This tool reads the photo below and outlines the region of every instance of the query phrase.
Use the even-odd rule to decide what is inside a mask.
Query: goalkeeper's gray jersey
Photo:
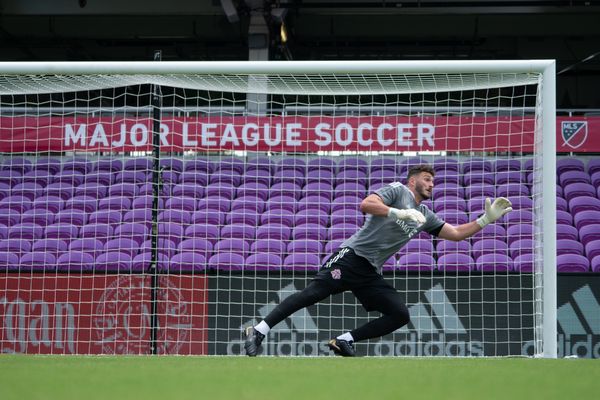
[[[391,218],[368,215],[366,221],[360,230],[342,243],[341,247],[351,247],[356,254],[365,258],[381,273],[382,265],[414,236],[422,231],[431,232],[440,228],[445,223],[423,203],[417,206],[413,195],[408,188],[399,182],[395,182],[376,191],[386,205],[399,209],[415,209],[421,212],[426,218],[426,222],[418,228],[417,223],[411,220],[395,220]]]

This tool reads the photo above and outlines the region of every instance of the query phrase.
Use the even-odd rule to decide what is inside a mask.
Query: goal
[[[359,355],[466,356],[556,356],[555,163],[555,63],[547,60],[522,61],[150,62],[64,62],[0,63],[0,346],[2,352],[69,354],[243,354],[241,329],[259,320],[284,298],[305,286],[328,255],[359,228],[367,217],[358,210],[361,199],[386,184],[404,182],[409,166],[426,162],[436,170],[434,194],[426,204],[447,222],[455,225],[475,219],[482,212],[485,198],[503,196],[512,200],[514,211],[470,239],[455,244],[421,233],[384,264],[384,275],[404,297],[412,318],[407,326],[383,338],[356,344]],[[343,293],[298,312],[272,329],[263,346],[264,355],[329,355],[325,341],[376,316],[365,312],[350,293]]]

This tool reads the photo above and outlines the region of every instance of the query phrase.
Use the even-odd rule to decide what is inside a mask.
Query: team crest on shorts
[[[339,269],[335,269],[331,271],[331,275],[333,279],[341,279],[341,270]]]

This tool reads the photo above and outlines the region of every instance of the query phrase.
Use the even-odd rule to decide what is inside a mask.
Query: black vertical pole
[[[151,239],[152,251],[150,267],[151,281],[151,353],[155,355],[158,351],[157,345],[158,331],[159,326],[158,317],[158,305],[157,294],[159,282],[158,281],[158,212],[161,181],[160,160],[160,134],[161,112],[161,89],[160,85],[152,85],[152,120],[153,124],[152,128],[153,136],[153,159],[152,182],[153,191],[152,214],[152,226]],[[154,61],[161,61],[161,51],[157,50],[154,54]]]

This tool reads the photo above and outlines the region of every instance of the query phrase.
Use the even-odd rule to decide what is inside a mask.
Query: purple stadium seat
[[[526,254],[522,254],[515,257],[513,261],[513,267],[515,272],[533,272],[533,258],[534,256],[531,252]]]
[[[570,213],[566,211],[557,210],[556,213],[556,220],[557,224],[561,224],[572,225],[573,223],[573,215]]]
[[[460,225],[468,222],[468,217],[466,213],[459,211],[441,211],[443,212],[437,213],[438,217],[447,223],[454,225]]]
[[[209,185],[220,185],[224,184],[231,185],[235,187],[239,186],[242,182],[242,175],[240,172],[229,170],[218,170],[209,176]]]
[[[204,189],[201,185],[191,184],[186,183],[184,184],[180,184],[173,186],[172,191],[172,196],[179,198],[184,198],[199,199],[204,196]]]
[[[326,240],[328,231],[326,227],[316,224],[307,223],[307,224],[298,225],[292,229],[292,240],[299,240],[308,239],[322,241]]]
[[[376,157],[378,158],[373,158],[369,166],[370,174],[371,175],[380,171],[388,171],[392,172],[396,175],[397,165],[397,161],[395,158],[385,157]],[[434,167],[435,169],[435,164]]]
[[[333,197],[333,188],[331,184],[324,182],[310,182],[312,183],[307,183],[303,190],[302,196],[306,197],[309,196],[316,195],[324,197],[330,200],[330,202]]]
[[[296,253],[311,253],[319,255],[323,252],[323,245],[321,241],[309,239],[297,239],[289,242],[287,246],[287,251],[289,254]]]
[[[150,228],[152,224],[152,210],[148,208],[144,208],[136,209],[135,208],[131,210],[126,212],[123,216],[122,223],[136,223],[143,224]]]
[[[460,172],[460,166],[456,159],[443,157],[441,158],[436,158],[433,163],[433,167],[436,173],[436,174],[441,171],[451,171]]]
[[[61,198],[63,200],[67,200],[73,197],[75,190],[74,186],[70,184],[66,183],[51,183],[43,190],[43,194],[47,196],[53,196]]]
[[[318,170],[327,170],[333,172],[337,172],[337,163],[333,159],[324,157],[319,157],[311,159],[307,163],[307,171]]]
[[[89,218],[88,223],[106,223],[114,225],[121,223],[122,215],[120,211],[116,210],[98,210],[90,214]]]
[[[588,162],[587,168],[587,172],[591,175],[597,172],[600,172],[600,158],[596,158],[598,157],[591,159]]]
[[[176,158],[171,158],[161,158],[159,162],[159,166],[163,169],[172,171],[181,172],[184,170],[184,163],[182,159]]]
[[[504,222],[507,227],[518,224],[533,224],[534,217],[533,212],[526,210],[513,210],[502,217],[498,222]]]
[[[141,184],[149,181],[151,174],[148,173],[142,170],[136,170],[138,171],[130,170],[123,170],[122,172],[118,172],[115,177],[114,182],[115,184],[122,183],[130,183]]]
[[[244,224],[233,224],[229,225],[225,225],[221,230],[221,238],[233,238],[249,240],[254,240],[256,232],[255,226]]]
[[[340,197],[335,197],[331,204],[331,212],[333,213],[339,210],[347,209],[360,210],[360,205],[364,197],[354,196],[338,196]]]
[[[197,210],[210,210],[214,212],[222,212],[224,213],[229,212],[231,206],[231,202],[229,198],[224,196],[211,195],[207,197],[199,200],[197,206]]]
[[[11,191],[11,195],[16,196],[23,196],[31,201],[35,198],[41,196],[43,193],[43,188],[40,184],[32,182],[25,182],[23,183],[19,183],[14,186]]]
[[[245,212],[256,213],[260,213],[264,212],[265,208],[265,202],[266,198],[259,197],[250,195],[245,195],[237,198],[231,202],[231,211],[234,212],[244,213]]]
[[[268,270],[273,271],[280,270],[282,265],[282,260],[279,254],[270,254],[260,253],[250,255],[245,261],[245,270],[263,271]]]
[[[19,261],[20,261],[18,254],[6,252],[0,252],[0,270],[18,271],[20,267]]]
[[[498,239],[503,240],[506,238],[507,234],[505,229],[502,225],[498,224],[489,224],[470,238],[473,243],[483,239]]]
[[[341,170],[335,175],[336,184],[349,183],[358,183],[366,187],[368,183],[368,180],[366,172],[359,170],[348,169],[350,170]]]
[[[251,159],[247,160],[246,165],[246,172],[257,170],[263,170],[271,173],[275,171],[275,164],[271,158],[267,157],[256,157]]]
[[[9,184],[2,182],[0,182],[0,200],[10,195],[10,189],[11,189]]]
[[[0,209],[0,224],[11,226],[19,223],[22,217],[20,212],[11,208],[7,208],[3,209]],[[41,213],[43,212],[43,210],[34,209],[30,211]],[[27,222],[34,222],[32,221],[24,221]]]
[[[97,167],[94,163],[84,158],[73,158],[64,161],[62,171],[76,171],[85,174],[92,172]]]
[[[269,187],[261,183],[253,182],[248,183],[241,184],[237,189],[237,199],[242,198],[259,198],[263,201],[267,200],[269,196]]]
[[[44,188],[53,180],[53,176],[46,170],[35,169],[28,172],[23,175],[21,182],[26,183],[34,183],[39,185]],[[12,185],[8,185],[9,188]]]
[[[334,191],[335,196],[357,196],[362,198],[366,196],[367,190],[364,184],[359,183],[351,182],[341,183],[336,185]]]
[[[462,254],[471,255],[471,246],[468,241],[461,241],[457,242],[446,240],[439,240],[436,247],[436,251],[438,258],[445,255],[450,254]]]
[[[42,251],[36,251],[32,252],[29,252],[22,255],[19,263],[21,271],[54,271],[56,268],[56,255],[54,254]]]
[[[304,209],[304,210],[297,212],[294,217],[296,226],[309,223],[310,224],[316,224],[320,225],[324,227],[328,226],[329,222],[329,214],[322,210],[318,209]]]
[[[585,253],[589,260],[593,260],[595,257],[600,256],[600,238],[599,240],[595,240],[587,242],[585,246]]]
[[[224,172],[235,172],[243,175],[245,169],[245,165],[244,161],[236,157],[225,157],[221,156],[217,164],[217,172],[221,171]]]
[[[4,198],[0,201],[0,209],[11,209],[16,211],[22,213],[32,208],[32,204],[30,199],[24,196],[15,196],[11,195]]]
[[[295,169],[284,169],[276,172],[274,175],[272,180],[273,184],[284,183],[292,183],[300,187],[304,186],[305,182],[306,182],[306,178],[304,173]]]
[[[557,239],[567,239],[578,240],[579,234],[578,229],[570,225],[561,224],[557,224]]]
[[[495,161],[494,166],[494,171],[497,173],[501,173],[505,172],[516,171],[521,172],[521,161],[516,159],[500,159]]]
[[[467,211],[467,204],[464,198],[455,196],[447,196],[449,195],[443,197],[437,198],[433,202],[433,209],[436,213],[444,210],[449,211]]]
[[[467,211],[470,213],[482,213],[485,209],[485,204],[486,198],[490,198],[488,197],[470,197],[467,203]]]
[[[55,213],[45,210],[30,209],[24,212],[21,216],[21,223],[29,223],[38,225],[42,226],[46,226],[54,223]],[[2,210],[5,211],[13,211],[11,210]]]
[[[362,226],[365,220],[365,215],[357,210],[345,209],[335,211],[331,215],[331,225],[334,226],[344,223],[348,223],[353,224],[357,226]]]
[[[6,239],[8,236],[8,227],[5,225],[0,224],[0,239]]]
[[[202,254],[198,253],[185,252],[174,255],[169,263],[169,272],[199,272],[206,271],[206,258]]]
[[[573,254],[565,254],[561,255],[558,255],[556,260],[557,264],[557,272],[588,272],[590,269],[590,264],[589,260],[585,257],[581,255]]]
[[[2,170],[1,172],[0,170],[0,183],[4,183],[9,185],[11,187],[22,181],[22,173],[17,171],[6,170]]]
[[[569,206],[570,212],[574,215],[582,211],[600,211],[600,200],[594,197],[584,196],[574,198],[569,202]]]
[[[512,206],[513,210],[517,210],[522,209],[531,211],[532,210],[534,205],[532,199],[526,196],[511,196],[510,199]]]
[[[395,171],[384,169],[385,170],[372,171],[369,176],[369,186],[380,184],[389,184],[398,180],[398,176]]]
[[[511,258],[505,254],[497,254],[494,253],[490,254],[484,254],[476,259],[476,267],[477,271],[486,272],[490,271],[501,272],[509,272],[513,270],[513,262]]]
[[[593,258],[591,262],[591,268],[592,272],[600,272],[600,256],[597,256]]]
[[[535,249],[535,241],[531,239],[519,239],[521,240],[516,240],[511,243],[509,249],[510,257],[515,259],[519,256],[526,254],[532,254]]]
[[[562,187],[565,187],[571,184],[576,183],[581,183],[590,184],[591,182],[590,176],[586,172],[580,171],[568,171],[563,173],[559,177],[559,182]]]
[[[451,183],[443,183],[438,185],[436,184],[433,189],[433,194],[432,199],[436,200],[441,197],[446,196],[453,196],[461,198],[465,198],[465,189],[461,186]]]
[[[405,255],[400,256],[397,263],[397,269],[401,270],[410,271],[433,271],[435,268],[435,261],[433,257],[429,254],[414,253],[410,253]]]
[[[163,239],[167,239],[174,242],[177,246],[184,237],[185,227],[179,224],[175,223],[158,223],[158,237]],[[191,236],[185,235],[187,237],[193,237]]]
[[[95,262],[94,271],[101,272],[117,272],[122,273],[131,272],[132,268],[132,256],[127,253],[119,251],[111,251],[107,252],[103,252],[96,257]]]
[[[283,270],[302,271],[310,270],[311,271],[315,271],[319,269],[320,265],[320,259],[319,255],[310,253],[294,253],[289,255],[284,259],[282,267]]]
[[[260,214],[248,210],[243,212],[237,211],[233,211],[226,215],[225,224],[246,224],[254,226],[258,225],[258,223],[260,218]]]
[[[335,251],[339,249],[344,241],[343,239],[338,239],[336,240],[328,241],[325,246],[325,247],[324,251],[326,255],[330,255]]]
[[[110,224],[99,223],[95,224],[87,224],[81,227],[80,234],[80,238],[93,238],[101,240],[104,243],[109,238],[113,236],[114,228]],[[121,226],[117,227],[121,229]]]
[[[201,211],[197,211],[192,214],[191,218],[191,224],[209,224],[219,226],[223,225],[225,222],[225,213],[217,213],[213,211],[207,210],[203,210]],[[248,210],[243,212],[249,212]]]
[[[338,164],[338,171],[340,172],[348,170],[359,171],[366,173],[369,168],[368,162],[364,159],[353,157],[346,157],[341,160]]]
[[[27,158],[21,157],[12,157],[5,160],[2,165],[2,170],[7,170],[18,171],[22,173],[25,173],[33,169],[33,162]]]
[[[184,185],[193,185],[206,186],[208,183],[208,176],[206,172],[200,171],[186,171],[181,173],[179,177],[179,184]]]
[[[74,210],[81,210],[87,213],[91,213],[97,209],[98,203],[98,199],[88,196],[75,196],[66,201],[65,209]]]
[[[520,183],[510,183],[501,185],[496,188],[496,197],[505,197],[510,198],[516,196],[530,196],[530,191],[527,186]]]
[[[200,238],[184,239],[177,247],[177,252],[194,252],[199,253],[203,255],[208,259],[211,255],[214,247],[212,242],[206,239]],[[227,250],[222,248],[218,251]],[[168,252],[164,254],[172,255]],[[224,247],[224,244],[220,245]],[[232,240],[230,239],[224,239],[227,240]],[[233,247],[232,245],[228,247]],[[216,243],[223,242],[221,241]]]
[[[108,192],[108,186],[92,182],[88,183],[84,183],[76,187],[74,194],[76,196],[87,196],[92,197],[98,199],[106,197]]]
[[[214,244],[219,238],[220,231],[220,227],[213,224],[208,223],[206,224],[198,223],[185,228],[185,238],[199,238],[206,239],[210,241]]]
[[[61,239],[53,239],[44,238],[33,242],[31,249],[32,252],[44,252],[55,255],[55,256],[68,250],[68,246],[67,242]]]
[[[94,184],[98,185],[111,186],[114,176],[113,174],[105,171],[98,171],[93,173],[85,174],[83,182],[85,184]]]
[[[152,258],[152,253],[148,251],[149,252],[143,252],[139,254],[134,257],[131,263],[131,271],[139,273],[146,272],[149,270],[151,264]],[[158,257],[157,267],[159,271],[163,272],[168,270],[169,258],[164,254],[158,252]]]
[[[172,256],[177,253],[178,246],[171,240],[166,239],[162,238],[157,238],[157,250],[160,255],[168,259]],[[140,253],[147,253],[152,254],[152,241],[153,240],[149,239],[144,241],[140,247]],[[192,238],[188,240],[193,240]]]
[[[184,171],[195,171],[202,172],[206,174],[214,172],[216,169],[216,164],[206,159],[194,159],[192,160],[186,160],[184,163]]]
[[[60,272],[76,272],[93,271],[95,262],[94,257],[90,253],[86,253],[79,251],[69,251],[59,256],[56,263],[57,265],[57,270]]]
[[[79,233],[79,228],[73,224],[63,223],[57,223],[49,225],[45,228],[45,233],[44,237],[49,238],[54,238],[69,241],[78,237]]]
[[[486,254],[508,254],[508,248],[507,244],[503,241],[496,239],[484,239],[477,242],[473,243],[472,250],[473,259],[478,260],[482,256]]]
[[[178,210],[183,211],[192,212],[196,210],[197,201],[195,198],[187,196],[178,196],[174,194],[167,200],[165,205],[166,209]]]
[[[492,162],[484,160],[480,158],[473,158],[462,162],[462,170],[464,174],[468,174],[469,172],[488,173],[493,172],[493,166]]]
[[[331,226],[328,230],[329,240],[346,239],[350,237],[359,230],[360,227],[354,224],[350,223],[337,224],[339,225]]]
[[[288,170],[296,170],[303,173],[307,170],[306,162],[304,159],[297,157],[286,157],[277,161],[275,167],[275,171]]]
[[[256,231],[256,239],[266,239],[288,241],[291,237],[291,229],[290,225],[285,225],[277,223],[270,223],[264,224],[259,226]]]
[[[573,158],[559,158],[556,163],[557,170],[557,174],[559,176],[568,171],[585,171],[584,164],[581,160]]]
[[[284,242],[280,240],[274,239],[259,239],[252,243],[250,249],[251,253],[270,253],[275,254],[281,256],[286,252],[286,246]]]
[[[14,238],[8,239],[0,240],[0,252],[5,252],[14,253],[20,256],[24,253],[30,252],[32,248],[32,244],[30,240],[26,239]]]
[[[591,183],[593,187],[600,187],[600,171],[594,172],[596,173],[591,174]]]
[[[140,244],[136,241],[132,239],[126,238],[115,238],[107,241],[104,245],[103,250],[106,252],[119,252],[128,254],[130,257],[134,257],[138,252],[140,248]]]
[[[463,181],[465,188],[473,185],[494,185],[494,175],[488,172],[474,171],[475,172],[466,173],[463,177]]]
[[[47,171],[49,174],[53,175],[60,171],[61,165],[61,158],[45,157],[41,157],[37,158],[34,167],[32,164],[32,168],[43,171]]]
[[[72,210],[65,210],[59,211],[56,215],[55,213],[54,223],[66,223],[74,225],[79,227],[87,223],[88,221],[89,214],[82,210],[76,210],[70,209]]]
[[[68,246],[68,251],[75,251],[89,253],[95,258],[98,255],[103,251],[104,244],[101,240],[94,238],[84,238],[82,239],[76,239],[71,242]]]
[[[192,220],[192,216],[190,212],[185,210],[172,209],[168,210],[162,211],[158,214],[158,223],[169,223],[173,222],[177,224],[184,225],[189,225]]]
[[[98,210],[114,210],[121,211],[130,210],[132,205],[132,199],[127,197],[121,196],[116,196],[114,197],[110,197],[99,200],[98,205]]]
[[[266,211],[278,210],[282,210],[289,211],[295,214],[296,210],[296,201],[295,197],[284,195],[275,195],[270,198],[266,203]]]
[[[127,159],[124,164],[123,169],[133,171],[149,171],[153,169],[153,161],[151,158],[139,157]]]
[[[270,211],[267,211],[262,214],[260,218],[261,225],[276,223],[277,224],[282,224],[291,227],[294,225],[294,213],[287,210],[274,210]]]
[[[180,172],[168,170],[166,170],[161,172],[160,176],[163,183],[163,184],[171,186],[178,185],[180,182]]]
[[[563,188],[564,192],[564,197],[568,202],[574,198],[581,196],[587,196],[596,197],[596,188],[590,184],[582,183],[573,183]]]
[[[247,256],[250,250],[250,244],[245,240],[232,238],[234,239],[223,239],[216,242],[214,246],[213,250],[215,254],[225,252],[233,253],[241,255],[245,257]]]
[[[496,189],[493,185],[485,184],[475,184],[465,188],[465,198],[471,200],[478,198],[484,198],[488,197],[492,198],[496,197]]]
[[[19,223],[8,227],[8,238],[21,239],[35,240],[43,237],[44,227],[36,224],[30,223]]]
[[[438,258],[437,265],[438,270],[447,272],[466,271],[470,271],[474,270],[474,261],[469,255],[460,253],[449,253]]]
[[[53,183],[62,183],[69,184],[75,187],[80,186],[84,181],[86,175],[79,171],[62,171],[53,176]]]
[[[242,255],[235,253],[225,252],[221,252],[210,257],[207,263],[208,268],[223,271],[227,271],[240,270],[244,269],[245,259]]]
[[[600,224],[596,223],[597,224],[592,224],[584,226],[579,230],[579,235],[581,242],[584,246],[591,241],[600,239]]]
[[[142,223],[136,223],[132,222],[130,223],[124,223],[118,226],[114,230],[114,236],[118,238],[127,238],[131,239],[135,241],[140,245],[145,241],[149,231],[148,227]],[[165,224],[159,224],[159,235],[161,232],[161,225]]]
[[[248,183],[258,183],[264,185],[268,187],[271,185],[271,172],[267,170],[261,169],[254,169],[252,170],[246,171],[243,177],[243,182],[247,184]]]
[[[557,195],[556,200],[556,209],[560,211],[568,211],[568,205],[567,201],[563,198]]]
[[[287,196],[291,196],[298,200],[302,197],[303,193],[302,188],[300,185],[290,182],[282,182],[273,184],[269,191],[270,193],[270,197],[280,196],[283,195]]]
[[[331,207],[331,201],[326,197],[318,195],[308,195],[302,198],[297,204],[297,210],[298,212],[306,210],[310,212],[317,212],[321,211],[329,215]]]
[[[411,254],[415,253],[432,255],[434,248],[432,240],[422,239],[412,239],[404,246],[398,252],[400,255]]]
[[[119,159],[100,159],[96,164],[96,170],[99,171],[103,171],[111,173],[115,172],[120,171],[123,169],[123,164],[121,160]]]
[[[587,225],[591,225],[600,224],[600,211],[590,210],[592,211],[582,211],[578,213],[574,216],[574,225],[580,232],[583,227]]]
[[[558,239],[557,242],[557,255],[568,254],[573,254],[584,255],[584,246],[579,242],[574,240],[568,239]]]

